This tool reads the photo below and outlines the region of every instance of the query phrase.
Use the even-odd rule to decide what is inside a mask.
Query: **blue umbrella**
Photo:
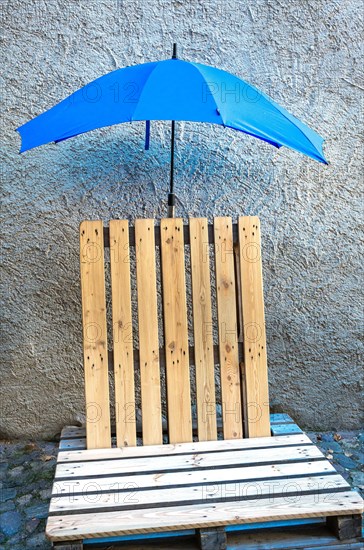
[[[146,149],[149,145],[150,120],[172,120],[170,190],[168,204],[172,212],[174,203],[174,186],[173,182],[174,158],[175,121],[193,121],[213,123],[252,135],[277,147],[285,146],[298,151],[316,160],[327,164],[322,148],[323,138],[281,107],[265,94],[241,79],[225,71],[202,64],[177,60],[175,43],[172,59],[132,66],[113,71],[95,80],[45,112],[18,128],[22,141],[20,153],[50,142],[59,142],[95,129],[125,122],[146,121]]]

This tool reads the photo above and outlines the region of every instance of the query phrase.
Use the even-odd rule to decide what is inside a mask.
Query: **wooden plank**
[[[211,292],[207,219],[203,218],[190,218],[189,222],[190,230],[191,271],[192,287],[193,315],[195,352],[196,384],[197,418],[198,426],[198,441],[217,440],[215,385],[214,358],[213,344]]]
[[[161,404],[160,373],[159,356],[158,326],[155,244],[154,239],[154,219],[138,219],[135,223],[137,282],[138,302],[139,348],[141,392],[143,445],[150,445],[163,443]]]
[[[165,471],[175,471],[185,469],[196,469],[214,467],[229,467],[240,465],[268,464],[276,462],[303,461],[317,459],[322,459],[323,455],[316,446],[306,446],[267,448],[255,450],[230,451],[183,455],[131,458],[69,463],[57,463],[55,479],[89,477],[132,473],[151,472],[161,473]]]
[[[188,225],[183,225],[183,236],[185,245],[190,245],[190,238],[189,229]],[[160,228],[157,224],[154,229],[155,235],[155,243],[157,247],[161,247],[161,241]],[[208,239],[210,244],[214,244],[214,229],[213,224],[208,224]],[[130,246],[135,246],[135,233],[134,228],[131,225],[129,235]],[[107,247],[109,246],[109,228],[104,226],[104,246]],[[238,241],[238,226],[235,222],[232,227],[233,231],[233,237],[234,243]]]
[[[86,431],[84,426],[65,426],[62,430],[61,432],[60,439],[82,438],[86,437]]]
[[[56,550],[82,550],[83,548],[83,544],[82,540],[78,541],[71,541],[67,543],[68,542],[54,543],[53,545],[53,549]]]
[[[184,443],[178,444],[165,444],[145,447],[141,446],[130,448],[99,449],[95,450],[64,452],[58,455],[58,462],[86,462],[90,460],[96,460],[122,458],[162,456],[167,456],[185,454],[192,454],[208,452],[222,452],[228,450],[240,450],[281,447],[286,446],[313,445],[312,441],[304,434],[300,435],[291,435],[276,437],[260,438],[253,441],[248,439],[232,440],[226,440]]]
[[[225,439],[242,438],[243,436],[242,411],[238,348],[236,296],[232,231],[231,218],[214,218],[215,243],[216,286],[217,296],[220,359],[221,383],[221,395],[223,414],[223,431]]]
[[[294,421],[288,414],[284,413],[271,413],[270,416],[270,424],[279,424],[290,423],[294,423]]]
[[[340,540],[345,540],[357,538],[361,536],[362,530],[362,517],[360,513],[355,515],[340,515],[327,518],[327,525],[333,532],[338,538]]]
[[[279,524],[271,523],[270,528],[255,530],[253,532],[249,529],[244,532],[228,533],[229,550],[308,550],[363,550],[363,543],[351,541],[346,545],[333,536],[323,524],[288,526],[284,529]]]
[[[110,220],[110,258],[112,293],[112,316],[115,398],[116,425],[117,446],[136,446],[135,396],[134,375],[132,321],[130,272],[129,233],[128,220]]]
[[[82,450],[86,450],[87,448],[86,441],[86,437],[82,437],[84,438],[79,438],[65,439],[61,440],[59,444],[59,451],[67,451]]]
[[[86,414],[87,448],[106,448],[111,446],[108,365],[106,313],[103,231],[102,221],[83,221],[80,226],[80,258],[82,303],[83,331],[84,366],[85,376]]]
[[[358,514],[362,512],[362,500],[356,492],[339,493],[341,502],[330,499],[317,499],[317,495],[302,495],[295,500],[284,498],[250,500],[227,503],[204,504],[168,507],[149,509],[79,514],[72,514],[68,516],[49,516],[45,534],[52,540],[73,540],[83,538],[101,537],[105,535],[113,536],[136,533],[174,530],[179,529],[198,528],[272,520],[337,515],[339,508],[342,515],[353,514]]]
[[[259,481],[252,481],[216,482],[212,485],[202,484],[191,486],[160,488],[141,490],[132,479],[126,486],[115,485],[111,492],[100,492],[98,488],[98,480],[89,480],[89,488],[84,494],[74,495],[56,496],[51,499],[49,513],[54,514],[79,511],[79,512],[118,508],[138,509],[187,504],[195,505],[197,503],[212,501],[217,502],[222,501],[226,502],[236,500],[271,497],[272,499],[284,496],[288,499],[308,493],[316,493],[318,498],[341,498],[337,491],[350,490],[350,486],[338,473],[327,476],[297,477],[289,480],[285,479],[270,478]]]
[[[257,217],[249,216],[239,218],[240,269],[241,279],[242,304],[244,331],[244,354],[245,378],[247,402],[248,437],[261,437],[270,435],[268,378],[264,308],[261,254],[260,229],[260,223]]]
[[[164,472],[160,474],[135,474],[132,478],[128,475],[116,475],[108,477],[100,477],[91,480],[87,478],[70,480],[57,480],[54,485],[52,493],[56,497],[64,495],[72,497],[76,494],[86,494],[96,488],[93,483],[97,482],[97,491],[102,492],[111,492],[116,489],[123,490],[138,488],[167,488],[171,486],[194,486],[201,483],[210,484],[229,482],[248,482],[266,479],[285,478],[288,482],[299,475],[310,477],[319,475],[323,477],[332,474],[337,474],[334,468],[326,459],[309,462],[275,464],[259,466],[243,466],[224,468],[217,468],[210,470],[180,471],[176,480],[176,472]]]
[[[275,413],[270,415],[271,429],[272,435],[276,435],[278,436],[284,434],[285,430],[292,433],[303,433],[301,429],[297,426],[289,416],[279,413]],[[77,427],[69,426],[62,429],[61,439],[84,438],[86,437],[86,432],[84,427]],[[136,424],[137,434],[142,434],[142,427],[141,422],[137,420]],[[217,431],[222,432],[222,419],[217,417]],[[197,432],[197,423],[194,418],[192,422],[193,432]],[[162,427],[164,432],[167,431],[167,422],[162,422]],[[190,348],[190,359],[194,354],[194,348]],[[111,426],[112,436],[115,432],[113,425]],[[213,347],[217,349],[216,358],[218,355],[218,345]],[[280,415],[283,417],[282,424],[279,420]],[[160,363],[163,363],[161,354],[160,356]],[[218,357],[214,363],[218,365]],[[194,359],[189,363],[194,365]],[[277,434],[275,434],[276,428],[277,430]]]
[[[277,436],[291,434],[298,434],[303,433],[301,429],[295,424],[294,423],[290,424],[288,423],[286,424],[276,424],[271,426],[271,432],[273,436]]]
[[[78,541],[71,541],[67,543],[68,542],[54,543],[53,547],[54,549],[55,550],[82,550],[83,548],[83,544],[82,540]]]
[[[169,443],[192,441],[192,428],[188,342],[185,272],[183,231],[183,219],[162,219],[161,224],[162,281],[163,291],[164,323],[165,338],[168,418]]]
[[[198,538],[201,550],[226,550],[227,546],[227,536],[224,527],[214,527],[216,528],[198,529]]]

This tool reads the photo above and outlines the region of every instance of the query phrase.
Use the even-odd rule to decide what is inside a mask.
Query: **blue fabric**
[[[51,142],[58,142],[94,129],[137,120],[181,120],[214,123],[252,135],[277,147],[287,146],[323,163],[327,163],[322,150],[323,138],[286,111],[266,95],[243,80],[225,71],[201,64],[188,62],[177,59],[148,63],[120,69],[104,75],[74,93],[44,113],[18,128],[22,139],[21,152]]]

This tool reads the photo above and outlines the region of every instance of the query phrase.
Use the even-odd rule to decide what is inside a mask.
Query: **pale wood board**
[[[259,217],[249,216],[239,218],[240,271],[241,279],[242,307],[244,330],[244,355],[247,421],[248,425],[248,437],[255,437],[269,436],[270,432],[268,377],[264,307],[260,229]]]
[[[258,449],[266,447],[270,448],[288,446],[313,445],[311,440],[304,434],[300,435],[291,435],[274,437],[258,438],[253,440],[247,439],[209,441],[160,445],[116,448],[108,449],[87,450],[63,451],[58,455],[58,462],[86,462],[90,460],[95,460],[152,456],[166,456],[182,454],[192,454],[208,452],[216,452],[229,450]]]
[[[103,226],[102,221],[83,221],[80,226],[80,263],[81,279],[84,359],[86,406],[86,421],[87,445],[88,449],[99,448],[111,447],[110,407],[109,398],[108,363],[105,288],[105,278],[103,232]]]
[[[162,278],[163,294],[164,322],[166,361],[168,423],[169,439],[170,443],[185,442],[192,441],[192,429],[190,383],[187,314],[183,228],[183,219],[161,219],[161,227]]]
[[[163,439],[162,428],[161,398],[159,354],[156,273],[155,243],[154,234],[154,219],[136,219],[135,224],[137,285],[138,302],[139,346],[142,417],[142,429],[143,445],[153,445],[162,443]]]
[[[82,438],[86,436],[86,431],[84,426],[66,426],[62,429],[60,439],[77,438]]]
[[[86,434],[84,437],[80,438],[64,439],[60,440],[59,447],[59,451],[68,451],[81,450],[85,450],[87,449],[86,440]],[[108,449],[104,449],[105,452]]]
[[[99,477],[95,479],[86,478],[62,481],[58,480],[54,483],[52,494],[56,497],[64,495],[85,494],[90,491],[111,492],[116,489],[123,490],[138,488],[160,488],[172,486],[196,485],[200,483],[211,484],[226,482],[248,482],[252,480],[284,478],[289,481],[291,477],[336,474],[334,467],[327,460],[323,459],[309,462],[287,463],[256,466],[231,467],[227,468],[222,467],[202,471],[198,470],[178,471],[178,479],[175,472],[163,472],[159,474],[136,474],[132,478],[128,475],[116,475],[108,477]]]
[[[223,420],[223,433],[225,439],[243,438],[242,407],[238,349],[236,298],[232,226],[231,217],[216,217],[214,221],[215,251],[216,281],[220,359],[221,383],[221,393]]]
[[[192,505],[199,501],[219,500],[229,501],[250,498],[270,497],[273,499],[284,495],[287,499],[310,492],[315,492],[319,498],[323,498],[323,494],[327,494],[326,498],[338,499],[339,495],[337,491],[345,489],[350,491],[350,485],[338,474],[325,476],[297,477],[289,480],[285,479],[248,480],[244,481],[239,480],[232,482],[225,481],[221,483],[216,481],[214,485],[207,485],[203,483],[193,486],[176,487],[141,490],[133,480],[125,489],[117,485],[109,492],[98,493],[97,480],[93,487],[92,481],[89,482],[89,487],[86,493],[78,495],[57,496],[51,500],[49,514],[71,511],[88,511],[103,508],[138,508],[190,503]]]
[[[112,294],[112,315],[115,395],[116,427],[117,445],[122,446],[136,446],[135,396],[133,352],[132,313],[131,308],[130,261],[129,236],[128,220],[111,220],[109,225],[110,245],[110,259]]]
[[[249,500],[227,503],[201,504],[137,510],[121,511],[111,511],[98,513],[74,514],[67,516],[50,516],[47,523],[46,534],[52,540],[76,540],[80,538],[87,538],[149,532],[167,531],[172,530],[258,522],[334,515],[359,514],[363,509],[362,499],[355,491],[336,493],[340,500],[336,501],[323,498],[318,499],[317,495],[302,495],[294,501],[284,498]]]
[[[223,466],[244,465],[267,463],[295,461],[302,461],[314,459],[321,459],[323,455],[316,446],[307,446],[264,448],[257,450],[250,450],[215,452],[185,455],[130,458],[70,463],[58,463],[56,468],[55,479],[64,478],[76,478],[81,477],[109,475],[143,472],[152,472],[161,473],[165,471],[176,471],[180,469],[193,469]]]
[[[212,317],[209,253],[208,232],[208,223],[206,218],[190,218],[189,222],[190,232],[191,271],[195,354],[196,384],[197,419],[198,425],[198,441],[217,440],[215,385],[214,359],[213,344]]]

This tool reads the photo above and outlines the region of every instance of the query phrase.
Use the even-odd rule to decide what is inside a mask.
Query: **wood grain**
[[[107,448],[111,446],[110,412],[108,370],[107,334],[106,317],[105,278],[103,235],[103,228],[102,221],[85,221],[80,224],[80,260],[82,303],[84,365],[85,380],[87,448]]]
[[[132,320],[131,301],[130,268],[129,233],[128,220],[111,220],[110,225],[110,260],[112,291],[112,317],[115,394],[116,428],[117,446],[136,446],[135,392],[134,377]]]
[[[285,463],[289,460],[299,462],[309,461],[314,459],[321,460],[323,456],[316,446],[295,446],[289,447],[265,448],[250,450],[198,453],[183,455],[169,456],[147,457],[101,460],[86,462],[58,463],[56,468],[55,479],[74,479],[84,477],[123,474],[134,474],[144,472],[150,472],[162,473],[166,471],[191,470],[206,468],[221,467],[239,465],[247,465],[272,464],[276,462]]]
[[[215,385],[214,358],[212,324],[211,292],[207,218],[192,218],[189,220],[190,230],[191,272],[195,355],[198,437],[199,441],[217,440],[216,414]]]
[[[175,443],[192,441],[192,431],[190,381],[188,350],[188,339],[185,270],[183,231],[183,221],[179,219],[161,219],[162,282],[163,290],[164,324],[166,357],[167,396],[168,406],[168,426],[170,443]]]
[[[177,481],[175,472],[164,472],[160,474],[148,473],[135,474],[131,480],[130,475],[117,474],[107,477],[97,477],[97,488],[98,492],[111,492],[116,489],[126,489],[131,487],[146,488],[161,488],[173,486],[191,486],[200,484],[202,481],[207,484],[211,484],[227,482],[248,482],[266,479],[284,478],[288,482],[299,475],[310,477],[317,475],[325,477],[329,474],[336,474],[335,469],[326,459],[307,462],[275,464],[273,469],[271,465],[246,466],[222,467],[209,470],[199,471],[179,471]],[[52,493],[55,497],[87,493],[90,488],[90,478],[85,478],[71,480],[57,480],[54,485]]]
[[[270,436],[268,377],[264,307],[261,252],[260,227],[259,218],[251,217],[239,217],[240,270],[241,278],[242,306],[244,331],[244,352],[245,382],[247,401],[246,407],[247,413],[248,433],[249,437]]]
[[[357,493],[351,491],[339,493],[340,499],[317,499],[317,495],[302,495],[299,499],[293,500],[283,497],[241,501],[230,503],[200,504],[193,506],[177,506],[148,509],[121,511],[111,511],[96,513],[74,514],[67,516],[51,516],[48,520],[46,534],[52,540],[67,540],[148,532],[171,531],[178,529],[199,528],[214,526],[281,520],[296,518],[318,517],[336,515],[339,509],[342,515],[362,513],[362,500]]]
[[[162,443],[163,439],[162,428],[161,399],[159,355],[157,299],[155,246],[154,237],[154,219],[137,219],[135,223],[136,253],[139,332],[139,355],[142,409],[142,436],[144,445],[153,445]]]
[[[225,439],[239,438],[243,437],[242,410],[238,347],[235,274],[234,267],[232,224],[231,219],[226,217],[214,218],[215,245],[216,285],[217,296],[221,381],[221,394],[223,413],[223,431]]]

